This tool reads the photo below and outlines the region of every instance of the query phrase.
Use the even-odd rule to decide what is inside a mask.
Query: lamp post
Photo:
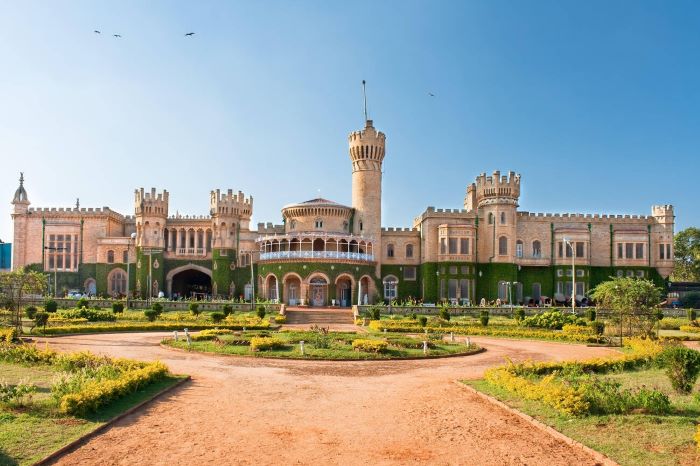
[[[514,286],[518,284],[518,283],[519,282],[516,281],[512,282],[505,282],[508,287],[508,298],[510,306],[510,311],[512,317],[513,311],[513,295],[512,286]]]
[[[572,262],[572,287],[571,298],[572,314],[575,314],[575,306],[576,288],[575,283],[576,285],[575,278],[575,256],[576,256],[573,242],[572,242],[567,238],[563,238],[564,242],[571,248]]]
[[[440,292],[440,273],[438,269],[436,272],[436,278],[437,276],[436,283],[437,287],[436,292],[436,306],[441,299]]]
[[[250,276],[251,282],[250,280],[251,288],[251,311],[255,311],[255,294],[254,275],[253,258],[253,254],[262,252],[261,251],[250,250],[246,251],[240,251],[240,254],[250,254]],[[279,294],[278,296],[278,302],[279,300]]]
[[[55,258],[54,259],[54,298],[58,297],[57,296],[57,264]],[[54,247],[44,246],[44,250],[57,251],[62,251],[68,248],[63,247]]]
[[[136,239],[136,233],[132,233],[127,243],[127,270],[126,293],[126,308],[129,309],[130,277],[130,253],[129,255],[131,243]]]

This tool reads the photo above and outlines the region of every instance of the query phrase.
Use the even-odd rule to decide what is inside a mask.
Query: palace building
[[[248,298],[253,290],[256,296],[292,305],[337,306],[412,298],[434,303],[443,300],[474,303],[484,299],[530,303],[549,297],[562,301],[574,292],[581,300],[592,287],[612,276],[646,277],[662,285],[673,268],[674,208],[670,205],[652,206],[650,215],[598,215],[534,213],[517,210],[522,178],[514,172],[481,174],[467,188],[462,209],[437,209],[430,206],[415,218],[411,228],[384,228],[381,224],[382,168],[386,148],[386,137],[367,120],[363,129],[349,134],[349,153],[352,170],[352,204],[348,206],[320,198],[282,207],[283,225],[259,224],[252,230],[253,198],[240,192],[211,190],[208,216],[170,215],[170,192],[135,190],[133,215],[124,215],[107,208],[33,208],[22,178],[12,201],[14,229],[13,268],[29,267],[57,277],[59,291],[76,289],[90,294],[120,296],[128,292],[137,296],[201,297]]]

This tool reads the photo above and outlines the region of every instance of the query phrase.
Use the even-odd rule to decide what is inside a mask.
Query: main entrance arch
[[[211,278],[212,274],[211,270],[204,267],[193,264],[190,264],[173,269],[167,274],[166,279],[168,296],[172,298],[176,297],[193,298],[203,298],[210,297],[212,293],[212,282]]]
[[[310,279],[309,285],[310,305],[316,307],[321,307],[326,306],[327,301],[328,289],[328,282],[325,277],[317,276]]]

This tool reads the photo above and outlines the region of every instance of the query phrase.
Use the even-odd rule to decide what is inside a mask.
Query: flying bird
[[[435,95],[433,93],[429,92],[428,91],[428,95],[431,97],[435,97]]]
[[[188,36],[192,37],[191,36],[195,35],[195,32],[189,32],[185,34],[186,38]]]
[[[101,31],[97,30],[94,30],[94,33],[99,34],[101,34]]]
[[[116,38],[120,38],[123,37],[119,34],[114,34],[112,35]]]

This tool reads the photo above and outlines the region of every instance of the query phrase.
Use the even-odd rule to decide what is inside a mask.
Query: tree
[[[672,277],[673,281],[700,281],[700,228],[693,227],[689,227],[677,233],[674,238],[674,252],[675,262]]]
[[[599,284],[590,295],[600,310],[614,311],[612,318],[619,318],[621,327],[626,320],[629,325],[629,334],[638,332],[644,335],[652,335],[654,326],[658,320],[658,313],[656,312],[661,300],[661,289],[657,288],[651,280],[626,277],[618,277]]]
[[[40,272],[21,270],[16,270],[11,272],[0,273],[0,298],[4,304],[10,310],[11,316],[11,325],[15,326],[20,335],[22,332],[22,315],[23,303],[29,295],[39,295],[43,294],[47,286],[46,276]]]

